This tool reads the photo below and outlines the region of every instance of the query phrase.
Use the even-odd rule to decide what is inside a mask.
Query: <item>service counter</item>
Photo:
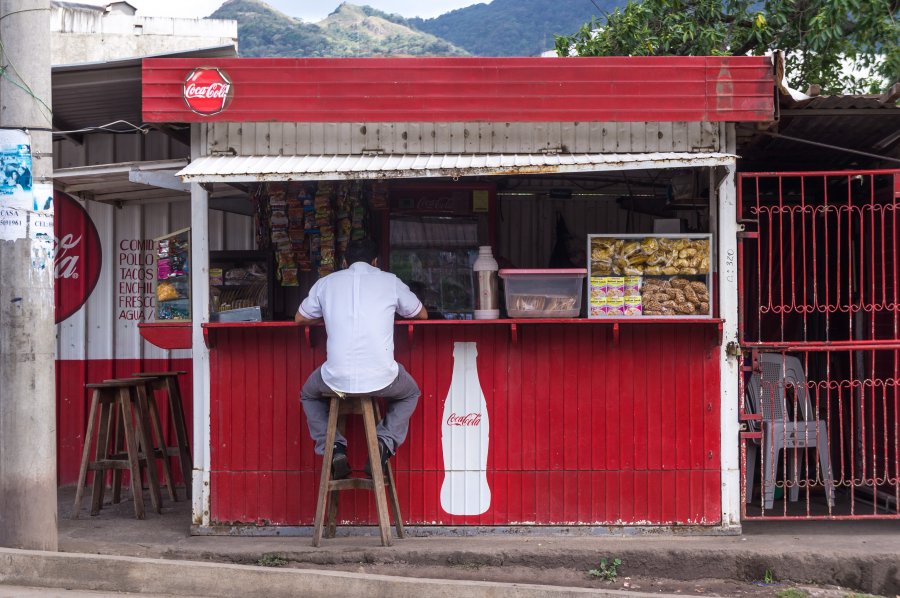
[[[693,318],[662,320],[625,318],[598,320],[397,321],[394,355],[419,383],[423,395],[410,423],[409,437],[393,460],[402,512],[408,526],[610,525],[712,525],[721,522],[720,445],[720,370],[721,320]],[[250,532],[311,525],[314,514],[321,459],[314,454],[299,400],[301,386],[311,371],[326,359],[325,328],[282,322],[204,324],[204,335],[210,351],[210,498],[209,533]],[[475,368],[486,411],[476,419],[487,426],[487,464],[483,476],[489,488],[489,504],[481,514],[450,514],[440,492],[446,471],[442,434],[448,425],[465,425],[476,418],[445,417],[444,407],[454,370],[454,358],[465,353]],[[340,502],[339,520],[351,524],[375,524],[374,506],[368,493],[354,492]],[[352,420],[348,425],[349,454],[353,467],[360,470],[365,462],[362,431]],[[456,492],[484,493],[474,486]]]

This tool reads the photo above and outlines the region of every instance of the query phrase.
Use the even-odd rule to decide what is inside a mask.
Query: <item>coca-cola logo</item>
[[[55,279],[55,322],[62,322],[76,312],[87,300],[97,284],[100,274],[102,262],[102,252],[99,235],[90,217],[78,201],[67,194],[58,191],[54,193]]]
[[[448,426],[465,426],[476,427],[480,425],[482,416],[481,413],[474,412],[466,414],[458,415],[454,412],[448,416],[446,422]]]
[[[191,72],[186,79],[183,86],[183,97],[189,108],[196,113],[209,116],[217,114],[226,109],[230,103],[233,95],[233,85],[227,74],[218,68],[210,67],[200,67]]]

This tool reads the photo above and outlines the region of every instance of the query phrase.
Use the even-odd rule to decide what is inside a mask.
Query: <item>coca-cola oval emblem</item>
[[[188,107],[195,113],[209,116],[217,114],[225,110],[230,103],[233,95],[233,85],[231,80],[225,72],[215,67],[199,67],[192,71],[185,80],[183,87],[183,97]]]
[[[100,275],[102,263],[102,252],[99,235],[92,220],[80,203],[66,193],[55,191],[54,195],[55,275],[55,322],[59,323],[65,320],[77,311],[87,300],[96,286]]]

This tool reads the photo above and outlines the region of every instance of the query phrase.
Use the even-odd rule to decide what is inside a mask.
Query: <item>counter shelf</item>
[[[716,318],[681,316],[668,318],[650,317],[611,317],[599,319],[575,318],[552,319],[548,318],[527,318],[484,320],[395,320],[395,326],[406,326],[408,338],[411,344],[413,339],[414,329],[421,326],[447,326],[460,325],[464,326],[481,325],[509,326],[512,344],[518,343],[518,326],[523,325],[578,325],[599,326],[608,325],[612,326],[614,343],[618,344],[620,325],[692,325],[715,326],[718,332],[718,344],[722,344],[723,326],[724,319]],[[269,322],[211,322],[202,324],[207,345],[211,347],[208,330],[231,328],[303,328],[307,346],[313,346],[311,329],[324,327],[324,323],[303,324],[290,321],[271,321]]]

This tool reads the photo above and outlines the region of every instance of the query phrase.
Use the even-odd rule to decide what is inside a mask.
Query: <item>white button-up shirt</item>
[[[363,262],[355,262],[349,268],[323,277],[314,284],[308,296],[299,307],[298,312],[307,319],[324,318],[327,334],[327,358],[321,369],[323,381],[334,390],[350,393],[363,393],[383,389],[398,376],[398,366],[394,358],[394,313],[406,318],[415,317],[422,309],[422,303],[399,278]]]

